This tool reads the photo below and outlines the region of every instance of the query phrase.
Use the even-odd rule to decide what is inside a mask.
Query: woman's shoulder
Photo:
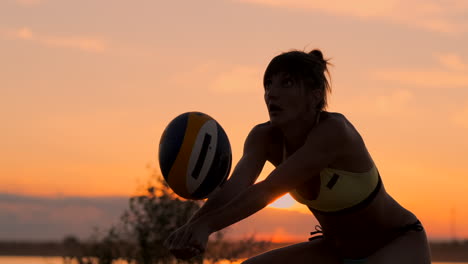
[[[321,111],[320,121],[335,122],[349,122],[345,115],[343,113],[335,112]]]
[[[269,121],[266,122],[257,124],[253,127],[249,133],[247,139],[258,141],[265,143],[265,140],[268,140],[275,136],[275,134],[281,133],[274,127],[273,127]]]
[[[344,168],[341,170],[350,171],[355,171],[357,172],[368,171],[373,164],[372,158],[369,153],[362,137],[355,127],[352,124],[342,113],[326,113],[326,117],[324,117],[331,125],[334,129],[330,131],[332,129],[327,129],[330,133],[327,135],[334,134],[336,139],[340,138],[341,142],[338,146],[340,153],[339,157],[331,167],[338,168]]]
[[[258,138],[259,137],[278,140],[276,139],[281,138],[282,138],[282,133],[279,128],[276,127],[272,125],[270,121],[265,121],[267,122],[256,124],[252,129],[250,133],[251,134]]]
[[[251,148],[262,149],[264,154],[266,155],[266,159],[276,166],[280,161],[282,155],[283,137],[282,133],[279,128],[275,127],[268,121],[267,122],[261,123],[254,126],[250,132],[246,140],[246,145],[251,146]]]
[[[329,127],[329,128],[339,132],[342,136],[343,135],[342,133],[348,134],[352,134],[356,132],[356,130],[352,124],[344,114],[336,112],[329,112],[323,111],[321,114],[320,120],[319,124],[325,125]]]
[[[325,134],[330,137],[330,132],[334,132],[331,134],[339,133],[337,134],[342,134],[344,131],[346,127],[347,122],[348,122],[346,118],[343,114],[334,112],[330,112],[322,111],[319,117],[318,124],[316,125],[316,129],[313,129],[310,131],[312,135],[313,134],[319,133],[320,134]]]

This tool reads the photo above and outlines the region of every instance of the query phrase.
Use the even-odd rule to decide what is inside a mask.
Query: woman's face
[[[304,120],[309,116],[311,111],[317,103],[316,104],[316,99],[311,91],[306,91],[303,82],[295,81],[289,73],[278,73],[265,80],[265,93],[264,95],[266,104],[268,108],[271,123],[276,126],[286,125],[291,122],[299,120]]]

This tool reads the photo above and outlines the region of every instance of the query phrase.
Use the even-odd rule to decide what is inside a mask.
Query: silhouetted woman
[[[271,61],[264,74],[264,95],[270,121],[254,126],[245,142],[243,154],[231,176],[221,190],[208,200],[189,222],[171,235],[166,242],[167,247],[177,256],[191,257],[204,251],[210,234],[233,224],[255,213],[286,193],[290,193],[297,201],[307,206],[319,222],[321,227],[317,227],[309,241],[273,250],[247,260],[243,263],[355,263],[430,264],[430,256],[426,233],[415,215],[398,204],[385,190],[380,174],[359,133],[343,114],[324,111],[327,105],[327,92],[331,91],[326,77],[328,63],[319,49],[309,52],[293,51],[280,54]],[[276,167],[265,180],[254,184],[267,160]]]

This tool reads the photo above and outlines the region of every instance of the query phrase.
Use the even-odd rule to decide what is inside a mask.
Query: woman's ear
[[[317,107],[323,100],[323,91],[319,89],[315,89],[311,91],[314,102],[313,104],[317,109]]]

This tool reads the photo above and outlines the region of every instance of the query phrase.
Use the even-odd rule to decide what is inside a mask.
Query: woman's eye
[[[293,84],[293,80],[289,78],[285,79],[283,82],[283,86],[288,87],[292,86]]]

